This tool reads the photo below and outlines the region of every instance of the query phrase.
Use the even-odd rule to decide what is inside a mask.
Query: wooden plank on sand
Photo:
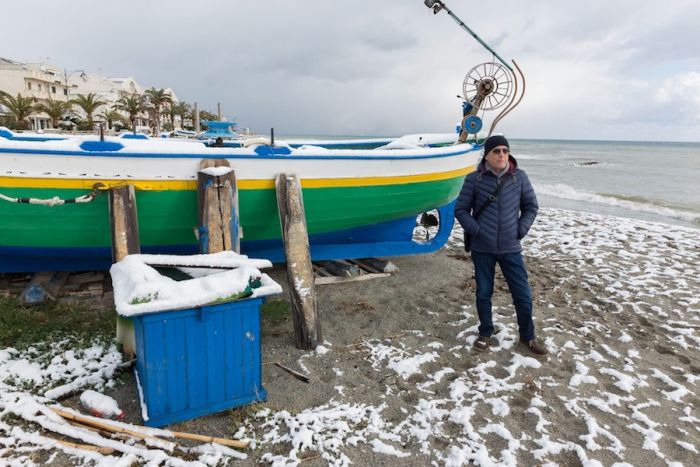
[[[378,278],[391,276],[391,273],[369,273],[351,277],[339,277],[335,276],[331,277],[320,277],[316,278],[316,285],[323,285],[359,281],[363,281]]]

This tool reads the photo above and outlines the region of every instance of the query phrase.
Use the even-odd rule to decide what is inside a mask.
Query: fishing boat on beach
[[[277,173],[293,174],[301,181],[312,259],[354,258],[422,253],[436,250],[446,242],[453,224],[452,207],[465,175],[476,166],[479,147],[469,143],[437,148],[408,143],[430,140],[428,134],[404,138],[398,149],[347,150],[262,144],[236,148],[208,147],[200,142],[87,137],[73,137],[59,140],[29,141],[12,137],[13,133],[2,128],[0,139],[0,237],[0,272],[24,272],[44,270],[87,270],[109,268],[112,259],[107,197],[102,194],[112,187],[128,184],[135,186],[141,248],[146,253],[192,254],[199,249],[193,228],[198,225],[197,176],[201,159],[226,159],[236,174],[239,193],[239,216],[242,229],[241,249],[244,254],[276,261],[284,261],[274,181]],[[436,209],[439,225],[437,234],[428,242],[413,239],[417,215]]]
[[[474,66],[464,78],[462,120],[457,133],[444,135],[424,134],[385,140],[295,140],[286,142],[264,137],[239,137],[227,122],[207,122],[214,138],[199,140],[156,138],[133,134],[120,137],[88,136],[26,137],[0,127],[0,272],[16,272],[107,269],[112,263],[109,207],[105,191],[131,184],[135,192],[140,250],[145,253],[190,254],[198,252],[198,174],[203,159],[224,161],[235,172],[238,194],[238,219],[241,230],[241,253],[275,262],[285,261],[275,182],[278,175],[294,176],[300,183],[312,260],[345,259],[433,252],[447,242],[454,222],[453,205],[466,175],[475,168],[480,156],[480,139],[493,133],[496,124],[518,105],[524,94],[524,76],[515,62],[507,63],[440,1],[424,0],[433,13],[444,11],[499,60]],[[486,132],[482,132],[484,112],[501,109]],[[415,235],[420,228],[434,235]]]

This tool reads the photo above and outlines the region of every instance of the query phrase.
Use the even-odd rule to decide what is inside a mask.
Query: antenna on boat
[[[104,125],[101,121],[100,124],[99,129],[100,141],[103,142],[104,142]]]
[[[525,91],[525,78],[519,66],[513,61],[514,68],[509,64],[445,5],[441,0],[424,0],[425,5],[436,14],[443,10],[463,29],[475,39],[501,63],[489,62],[478,65],[469,70],[463,82],[463,117],[460,127],[459,143],[464,143],[471,133],[477,140],[477,134],[481,129],[483,124],[482,119],[477,114],[481,111],[482,116],[485,111],[503,108],[491,124],[488,135],[492,134],[497,124],[521,102]]]
[[[270,146],[274,146],[274,128],[271,128],[270,131]]]

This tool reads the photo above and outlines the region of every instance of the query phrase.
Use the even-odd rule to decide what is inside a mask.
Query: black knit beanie
[[[504,136],[500,135],[494,135],[489,137],[486,141],[484,145],[484,156],[488,154],[491,150],[499,146],[504,145],[509,148],[509,142]]]

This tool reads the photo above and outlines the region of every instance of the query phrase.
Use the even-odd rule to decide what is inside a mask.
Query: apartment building
[[[24,63],[0,57],[0,90],[14,96],[19,94],[25,97],[33,97],[39,102],[54,100],[70,101],[80,94],[85,95],[91,93],[95,94],[99,100],[106,102],[105,108],[108,108],[123,96],[135,93],[144,94],[145,88],[132,77],[122,78],[115,78],[107,77],[81,70],[71,70],[44,63]],[[51,129],[51,120],[47,115],[36,112],[29,117],[32,130]],[[149,118],[144,114],[137,119],[136,126],[146,126]],[[165,88],[172,98],[173,102],[178,102],[178,98],[172,89]],[[81,116],[82,111],[79,107],[73,106],[73,112]],[[0,105],[0,116],[8,111]]]

